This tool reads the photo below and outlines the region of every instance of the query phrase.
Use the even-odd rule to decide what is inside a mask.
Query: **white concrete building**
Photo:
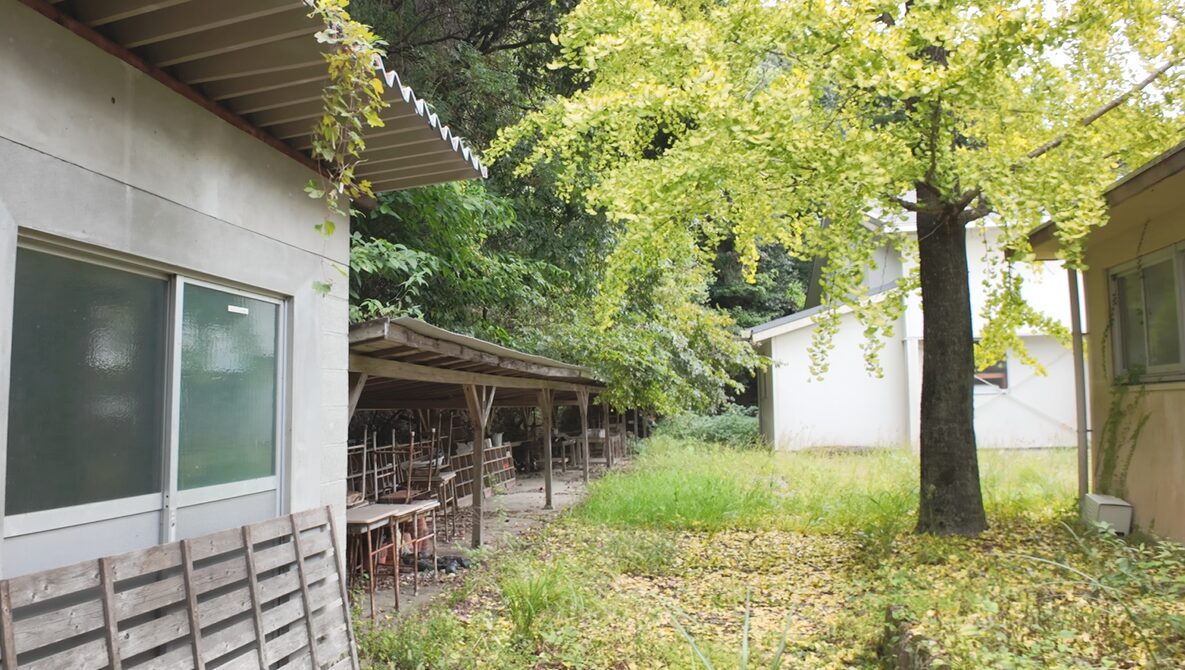
[[[905,314],[894,326],[894,337],[885,343],[879,358],[884,375],[878,379],[866,371],[863,348],[863,327],[852,313],[844,313],[829,356],[829,369],[821,381],[811,378],[808,351],[813,335],[818,306],[753,328],[750,337],[761,353],[774,361],[770,370],[760,373],[758,383],[761,431],[779,450],[821,447],[901,447],[918,444],[923,313],[918,295],[910,298]],[[1021,332],[1029,352],[1043,365],[1047,374],[1043,376],[1011,352],[1007,360],[967,380],[974,388],[976,433],[980,448],[1070,446],[1075,443],[1075,413],[1072,358],[1069,350],[1049,336],[1034,332]],[[1069,313],[1064,273],[1049,270],[1020,269],[1025,275],[1024,294],[1032,306],[1068,325]],[[982,282],[999,247],[989,243],[999,230],[988,227],[968,229],[968,251],[974,328],[982,328],[981,309],[986,299]],[[868,279],[873,294],[888,287],[910,269],[908,261],[889,259]]]
[[[61,3],[0,0],[0,285],[0,576],[8,577],[187,537],[323,505],[344,509],[348,334],[346,283],[336,268],[348,264],[348,234],[344,220],[328,239],[313,228],[325,218],[325,206],[302,192],[317,167],[306,153],[327,73],[314,32],[321,28],[304,3],[251,0],[235,3],[125,1]],[[393,79],[386,127],[371,140],[365,174],[382,190],[481,176],[482,168],[398,81]],[[334,285],[326,296],[315,285],[326,280]]]

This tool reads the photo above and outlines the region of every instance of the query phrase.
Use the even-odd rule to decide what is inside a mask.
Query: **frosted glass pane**
[[[9,515],[152,493],[161,491],[168,287],[166,281],[20,248],[17,252],[5,504]]]
[[[276,443],[277,352],[278,307],[274,304],[187,283],[183,294],[178,483],[180,489],[189,489],[274,475]]]
[[[1122,367],[1127,370],[1146,367],[1147,361],[1143,297],[1138,274],[1129,274],[1116,277],[1117,297],[1119,316]]]
[[[1149,366],[1170,365],[1179,363],[1181,359],[1178,307],[1174,266],[1170,259],[1147,267],[1143,273],[1143,279],[1147,317],[1148,341],[1148,362]]]

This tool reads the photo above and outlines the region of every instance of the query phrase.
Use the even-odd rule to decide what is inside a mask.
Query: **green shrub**
[[[551,612],[561,612],[582,608],[584,598],[576,586],[578,578],[572,575],[571,567],[561,562],[529,561],[509,566],[509,570],[498,582],[498,588],[501,593],[508,616],[513,626],[515,638],[522,642],[531,642],[537,640],[539,633],[535,625],[544,614]]]
[[[760,435],[756,409],[732,405],[719,415],[701,415],[685,414],[666,418],[656,427],[655,435],[679,439],[715,444],[722,444],[740,448],[752,448],[764,445]]]

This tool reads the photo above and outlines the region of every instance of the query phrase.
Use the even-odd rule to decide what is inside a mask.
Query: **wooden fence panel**
[[[331,509],[322,508],[148,549],[0,581],[0,669],[69,670],[204,670],[207,666],[228,670],[359,670],[337,537]]]

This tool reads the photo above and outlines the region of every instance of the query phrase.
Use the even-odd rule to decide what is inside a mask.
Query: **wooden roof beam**
[[[321,23],[309,18],[304,9],[275,16],[265,16],[237,23],[221,28],[188,35],[145,47],[143,51],[149,60],[161,67],[167,67],[240,51],[293,38],[307,37],[324,28]],[[304,39],[307,51],[321,56],[316,40]]]
[[[375,192],[405,189],[458,180],[476,178],[480,177],[471,167],[447,171],[431,173],[414,177],[408,177],[399,179],[379,181],[371,181]],[[364,172],[359,171],[359,177],[368,178]]]
[[[98,27],[116,21],[127,19],[185,3],[190,0],[160,0],[153,2],[146,2],[142,0],[75,0],[71,5],[74,17],[91,27]]]
[[[520,372],[548,377],[580,377],[582,373],[578,369],[565,368],[502,357],[458,344],[423,335],[397,323],[381,320],[351,328],[350,337],[351,344],[375,340],[383,340],[397,345],[408,346],[427,351],[432,351],[468,361],[479,362]]]
[[[163,8],[153,12],[130,17],[113,22],[104,29],[105,33],[128,48],[135,48],[200,32],[232,25],[245,21],[294,10],[300,11],[307,15],[310,10],[302,0],[254,0],[247,2],[240,0],[202,0]]]
[[[270,92],[282,94],[289,87],[310,83],[316,83],[322,87],[328,80],[326,65],[323,60],[312,64],[270,73],[245,76],[210,82],[202,85],[203,92],[213,100],[223,101]]]
[[[501,388],[514,388],[533,389],[548,388],[558,390],[585,390],[594,392],[599,391],[600,387],[549,380],[517,377],[506,377],[481,373],[443,369],[375,358],[351,353],[349,357],[349,371],[368,374],[372,376],[452,384],[474,384],[495,386]]]
[[[226,79],[266,74],[318,65],[324,70],[326,66],[323,55],[317,48],[310,48],[308,37],[298,37],[260,45],[233,52],[210,57],[176,66],[177,77],[188,84],[201,84]]]

